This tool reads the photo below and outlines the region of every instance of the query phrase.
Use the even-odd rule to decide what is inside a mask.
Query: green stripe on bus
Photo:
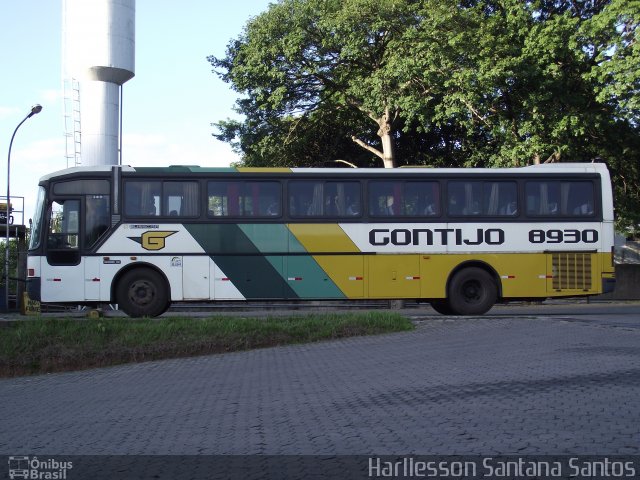
[[[313,257],[305,255],[295,255],[286,258],[287,265],[287,280],[289,285],[296,293],[299,298],[306,299],[343,299],[347,297],[338,287],[329,276],[318,264]]]
[[[282,256],[265,257],[241,229],[236,224],[185,224],[186,228],[193,237],[213,260],[246,299],[298,298],[296,292],[290,287],[283,275],[284,267]]]
[[[288,243],[289,232],[284,224],[238,224],[239,228],[259,251],[265,253],[281,253],[285,254],[289,252]]]
[[[194,238],[246,298],[345,298],[344,294],[312,256],[306,254],[305,249],[284,224],[192,224],[185,226]]]
[[[279,256],[268,256],[274,263],[274,268],[286,273],[285,277],[289,287],[295,291],[297,298],[346,298],[342,292],[329,276],[312,257],[308,255],[305,248],[284,224],[239,224],[240,228],[254,245],[263,253],[290,253],[297,254],[284,257],[284,266]],[[283,246],[286,250],[282,252]]]

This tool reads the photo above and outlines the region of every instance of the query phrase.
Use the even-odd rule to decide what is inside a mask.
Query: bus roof
[[[240,173],[310,173],[325,174],[329,173],[379,175],[401,175],[409,173],[416,173],[427,174],[432,173],[445,174],[459,174],[465,172],[472,172],[476,174],[536,173],[601,173],[608,170],[604,163],[551,163],[521,167],[495,168],[434,168],[417,166],[390,169],[378,168],[359,168],[355,169],[345,168],[274,168],[234,167],[221,168],[186,165],[178,165],[162,167],[134,167],[126,165],[121,167],[123,172],[157,173],[198,173],[202,174],[227,173],[235,172]],[[85,173],[110,172],[114,166],[105,165],[103,166],[86,166],[74,167],[49,173],[41,177],[39,181],[46,181],[56,177]]]

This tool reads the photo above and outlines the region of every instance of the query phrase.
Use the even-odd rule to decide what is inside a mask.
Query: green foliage
[[[639,36],[640,4],[639,0],[592,0],[581,2],[566,0],[386,0],[281,0],[248,23],[242,35],[229,44],[225,58],[208,57],[216,73],[243,95],[236,106],[244,121],[219,121],[217,137],[232,144],[247,165],[314,165],[338,157],[360,165],[379,165],[383,127],[389,128],[394,145],[396,165],[423,164],[442,166],[517,166],[546,161],[604,161],[610,166],[616,190],[616,204],[620,229],[636,228],[640,222],[640,49]]]
[[[219,353],[297,343],[313,342],[359,335],[368,335],[413,330],[412,322],[400,315],[388,312],[360,312],[345,314],[325,314],[267,318],[245,318],[235,317],[143,319],[103,318],[98,320],[41,318],[17,322],[5,328],[0,339],[0,377],[105,366],[133,362]]]
[[[18,242],[14,239],[10,239],[9,244],[9,276],[10,292],[15,294],[16,283],[13,279],[17,278],[18,252]],[[5,269],[6,247],[6,239],[2,239],[0,242],[0,271],[2,272],[2,276],[0,279],[0,286],[5,286]]]

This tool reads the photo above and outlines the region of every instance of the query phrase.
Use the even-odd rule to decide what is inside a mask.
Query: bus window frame
[[[198,177],[191,178],[187,175],[166,177],[146,176],[135,177],[131,176],[123,176],[121,193],[122,197],[121,200],[123,216],[128,219],[134,219],[138,221],[142,219],[147,219],[155,221],[168,218],[182,222],[185,220],[191,221],[200,219],[202,217],[203,197],[203,187],[201,179]],[[187,215],[182,214],[172,215],[170,211],[164,212],[168,207],[168,198],[165,194],[165,184],[186,183],[195,183],[197,190],[196,196],[197,200],[197,214]],[[159,184],[159,194],[156,201],[154,194],[154,207],[157,213],[133,213],[127,210],[131,205],[127,203],[127,187],[133,183],[155,183]]]
[[[262,222],[277,221],[279,224],[285,218],[287,210],[285,208],[283,178],[274,178],[252,177],[247,178],[221,177],[216,177],[204,179],[203,184],[202,192],[204,196],[204,219],[209,222],[213,221],[218,222],[248,221],[261,223]],[[243,215],[237,214],[225,214],[215,215],[209,208],[210,193],[209,189],[211,184],[224,182],[233,183],[237,183],[239,192],[237,196],[238,199],[247,197],[242,195],[247,184],[268,183],[275,184],[278,195],[278,212],[274,214]],[[268,205],[267,210],[272,206]]]
[[[283,203],[286,218],[297,223],[329,223],[360,222],[366,217],[367,213],[363,201],[364,192],[367,179],[350,178],[346,176],[337,175],[329,179],[325,178],[312,177],[308,177],[300,175],[294,178],[286,178],[285,201]],[[345,214],[341,215],[330,215],[325,213],[324,208],[326,192],[325,188],[328,183],[333,184],[341,183],[357,185],[358,190],[357,195],[359,210],[356,214],[347,214],[348,206],[346,207]],[[322,186],[322,201],[323,213],[311,215],[307,214],[293,214],[291,210],[292,190],[292,185],[301,182],[319,182]]]
[[[599,177],[591,175],[578,176],[570,178],[566,175],[548,175],[537,177],[531,174],[531,177],[523,178],[519,181],[522,185],[519,190],[522,197],[522,210],[525,218],[532,222],[566,222],[567,220],[577,222],[603,222],[602,201],[602,186]],[[581,182],[590,183],[593,191],[593,211],[589,214],[580,215],[560,212],[556,214],[543,213],[537,214],[528,212],[527,191],[527,184],[533,182],[546,182],[565,182]]]
[[[405,222],[415,221],[420,223],[441,221],[444,212],[442,207],[443,183],[440,179],[430,177],[417,180],[413,178],[400,177],[396,178],[370,178],[366,179],[367,190],[366,199],[367,216],[376,222],[387,222],[391,220]],[[435,184],[437,191],[436,196],[432,199],[432,204],[435,208],[435,214],[408,214],[400,212],[389,214],[374,213],[371,207],[374,203],[375,198],[372,197],[372,183],[382,184],[388,181],[390,185],[396,183],[393,187],[394,195],[390,195],[386,198],[393,198],[392,205],[401,210],[407,206],[407,185],[425,183]],[[387,208],[392,208],[389,204]]]

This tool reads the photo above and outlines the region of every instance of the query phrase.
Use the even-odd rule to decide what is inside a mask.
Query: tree
[[[245,96],[236,104],[245,121],[219,121],[217,137],[232,143],[247,165],[311,165],[339,157],[360,165],[372,165],[372,158],[383,159],[385,166],[425,164],[437,166],[517,166],[550,161],[605,161],[613,174],[620,228],[637,229],[640,222],[640,55],[639,39],[640,2],[636,0],[377,0],[282,0],[248,23],[243,34],[229,44],[225,58],[208,57],[216,73]]]
[[[392,60],[406,31],[417,26],[420,20],[415,13],[417,2],[409,0],[389,0],[382,2],[375,0],[281,0],[248,24],[243,35],[228,45],[226,58],[207,57],[219,75],[247,97],[238,102],[238,111],[258,123],[253,125],[290,131],[302,123],[312,126],[326,126],[325,136],[337,135],[331,131],[336,124],[330,117],[353,118],[353,112],[370,120],[377,130],[378,145],[374,145],[368,135],[370,129],[357,122],[358,129],[351,134],[352,141],[380,158],[387,167],[395,166],[394,140],[401,111],[399,98],[404,87]],[[238,123],[220,122],[220,138],[227,139],[248,133]]]

